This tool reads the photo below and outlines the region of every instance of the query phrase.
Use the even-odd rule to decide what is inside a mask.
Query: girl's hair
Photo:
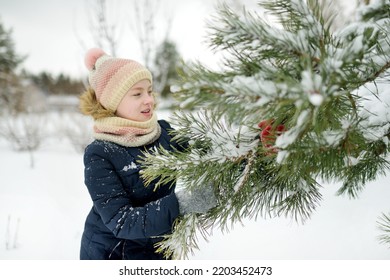
[[[105,108],[97,101],[96,96],[94,91],[90,86],[88,89],[81,94],[79,107],[81,112],[85,115],[89,115],[93,117],[94,119],[95,120],[106,117],[114,117],[116,112],[112,112],[112,111]]]

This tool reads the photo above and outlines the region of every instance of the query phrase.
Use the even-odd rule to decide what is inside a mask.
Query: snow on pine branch
[[[180,115],[176,114],[176,119],[173,120],[174,123],[180,124],[182,128],[178,132],[181,136],[190,139],[190,145],[194,145],[196,141],[201,141],[201,151],[207,147],[207,153],[199,155],[199,150],[193,149],[192,153],[196,153],[200,160],[206,162],[215,162],[222,163],[226,161],[238,159],[257,149],[259,144],[258,135],[258,130],[248,126],[244,123],[239,124],[230,123],[224,115],[218,119],[211,111],[201,110],[195,113],[183,113]],[[194,159],[195,155],[190,156]]]
[[[389,85],[390,81],[382,83],[371,83],[363,87],[356,91],[356,94],[360,97],[359,102],[359,115],[362,120],[360,124],[360,129],[365,132],[364,135],[367,140],[368,141],[372,142],[380,140],[384,141],[389,146],[390,122],[390,89]]]
[[[211,32],[210,38],[213,48],[225,50],[229,52],[234,56],[238,56],[255,50],[260,58],[263,54],[265,58],[269,52],[273,50],[277,53],[282,54],[300,53],[310,54],[311,57],[318,57],[320,53],[319,49],[312,46],[320,41],[318,39],[323,37],[324,32],[319,22],[310,12],[308,8],[304,9],[305,4],[301,4],[305,1],[296,1],[297,6],[293,6],[292,9],[297,9],[295,17],[303,20],[297,25],[301,27],[295,30],[283,29],[276,24],[265,20],[256,13],[245,12],[241,17],[237,15],[226,6],[223,6],[220,11],[220,20],[209,24]],[[272,1],[266,4],[273,6]],[[283,1],[288,3],[291,1]]]

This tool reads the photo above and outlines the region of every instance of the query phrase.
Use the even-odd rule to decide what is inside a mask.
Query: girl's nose
[[[147,104],[154,104],[154,95],[152,94],[146,94],[146,97],[144,99],[144,103]]]

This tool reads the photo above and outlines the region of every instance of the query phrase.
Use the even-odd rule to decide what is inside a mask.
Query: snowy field
[[[0,195],[0,259],[23,260],[78,260],[79,246],[85,218],[91,206],[91,202],[83,181],[83,172],[82,153],[76,151],[68,138],[59,132],[68,118],[64,115],[52,113],[45,123],[50,133],[46,135],[40,148],[32,154],[34,166],[32,167],[29,153],[12,151],[10,143],[0,137],[0,172],[1,176]],[[200,247],[190,259],[199,260],[258,259],[281,260],[292,259],[304,260],[345,259],[367,259],[371,260],[390,259],[390,249],[378,242],[377,237],[380,233],[377,228],[376,220],[380,214],[390,212],[390,189],[388,176],[368,184],[358,200],[334,196],[338,185],[324,185],[322,203],[309,221],[302,225],[285,218],[259,219],[255,221],[245,221],[243,225],[238,224],[228,233],[221,233],[216,229],[208,242],[200,241]],[[169,118],[169,112],[159,112],[159,118]]]

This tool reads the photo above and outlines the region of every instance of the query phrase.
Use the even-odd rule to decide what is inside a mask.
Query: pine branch
[[[198,242],[197,234],[202,227],[199,227],[200,223],[199,217],[194,214],[190,214],[176,221],[173,228],[173,233],[170,235],[165,237],[163,240],[156,244],[156,252],[161,253],[168,259],[188,259],[189,254],[193,254],[195,249],[198,249],[197,240]],[[201,230],[202,237],[206,240],[207,232]]]
[[[145,169],[142,174],[147,182],[158,180],[165,183],[179,179],[183,186],[191,190],[211,183],[214,187],[220,204],[205,215],[183,217],[176,225],[173,233],[161,243],[161,249],[180,258],[186,257],[197,244],[197,233],[206,239],[211,230],[217,228],[226,232],[236,223],[248,218],[287,216],[302,222],[310,218],[321,201],[321,186],[318,181],[337,181],[342,185],[338,192],[356,198],[367,183],[385,174],[390,168],[389,156],[390,118],[389,108],[383,100],[390,93],[383,81],[390,76],[390,24],[386,12],[390,10],[390,3],[383,1],[380,8],[368,6],[361,14],[361,22],[352,23],[339,31],[330,32],[331,19],[324,18],[322,9],[315,0],[302,1],[269,0],[260,2],[262,6],[279,19],[278,25],[268,22],[255,13],[245,12],[241,15],[237,15],[225,5],[220,7],[219,14],[215,21],[210,23],[210,44],[214,50],[226,52],[223,71],[210,70],[199,63],[187,65],[182,72],[183,82],[175,88],[180,106],[188,111],[177,114],[174,123],[176,129],[176,138],[188,141],[188,148],[184,151],[173,153],[158,149],[152,154],[145,155]],[[257,125],[260,121],[273,119],[275,125],[283,123],[287,130],[276,138],[272,153],[260,144]]]
[[[379,239],[381,243],[388,245],[390,249],[390,215],[382,214],[383,215],[379,218],[378,225],[379,230],[382,231],[382,234],[378,236],[378,240]]]

